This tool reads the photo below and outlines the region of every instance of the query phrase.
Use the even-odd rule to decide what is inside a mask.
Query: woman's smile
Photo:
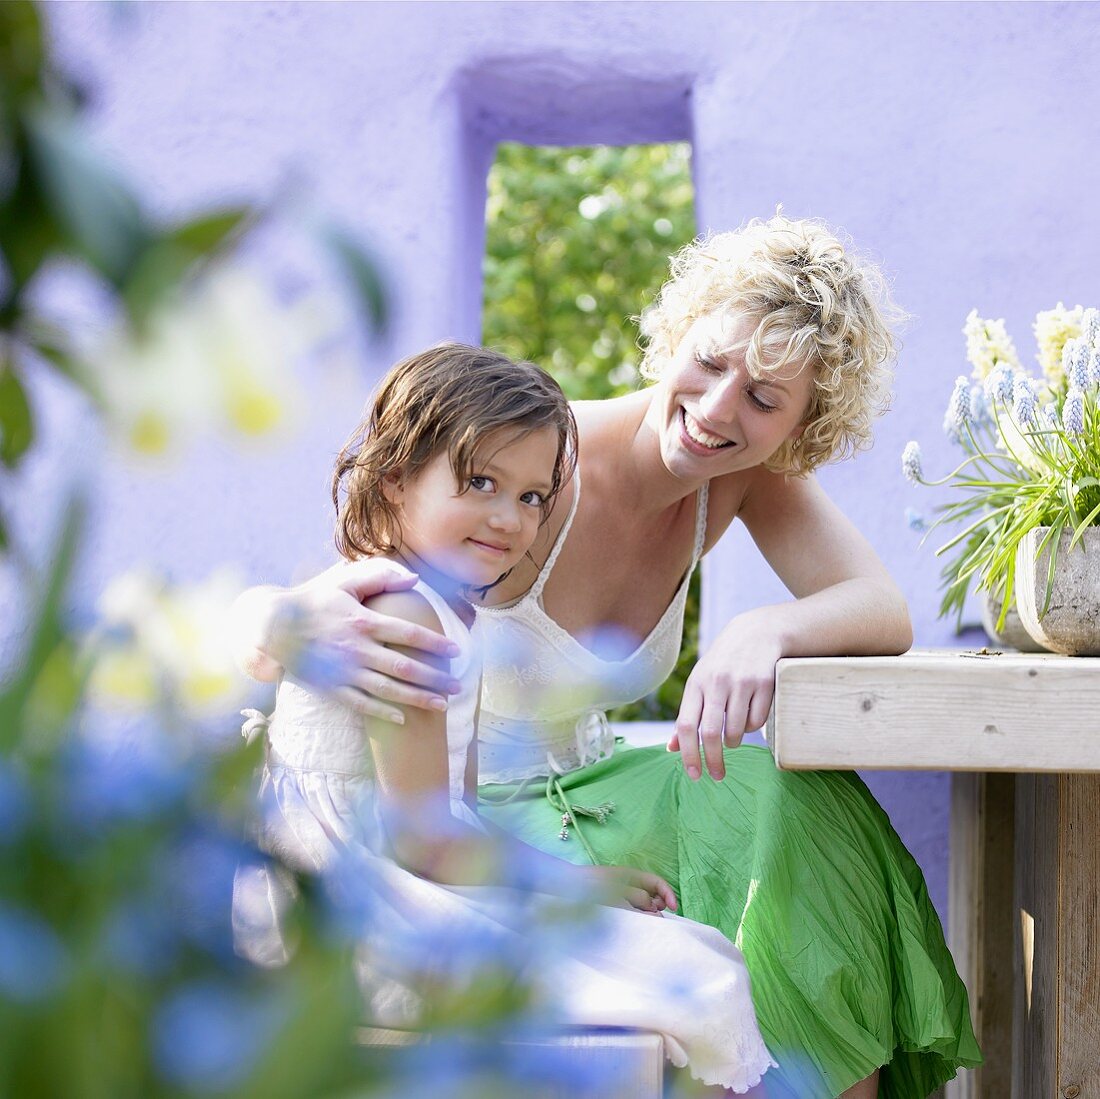
[[[696,453],[704,455],[734,446],[733,441],[711,432],[685,407],[681,406],[680,417],[684,445]]]

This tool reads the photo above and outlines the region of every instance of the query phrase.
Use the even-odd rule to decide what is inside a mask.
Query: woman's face
[[[747,371],[744,348],[756,327],[755,319],[729,313],[705,315],[696,321],[682,339],[657,385],[658,395],[653,403],[660,418],[659,431],[663,464],[674,476],[698,482],[735,471],[756,467],[769,459],[786,440],[801,436],[809,406],[813,380],[812,370],[795,364],[754,379]]]

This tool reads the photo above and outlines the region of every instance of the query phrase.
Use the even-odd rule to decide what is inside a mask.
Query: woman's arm
[[[812,478],[787,478],[761,470],[746,492],[738,513],[769,564],[796,598],[791,602],[757,608],[734,617],[721,632],[689,676],[670,748],[680,750],[689,775],[699,778],[703,762],[713,778],[724,777],[723,743],[736,746],[746,731],[763,726],[773,702],[775,664],[782,656],[895,654],[906,651],[912,643],[912,629],[906,602],[872,547]]]
[[[398,591],[412,587],[417,577],[393,563],[378,559],[340,563],[295,588],[257,587],[245,591],[234,604],[231,623],[233,651],[240,670],[264,683],[276,680],[307,638],[341,654],[349,682],[337,685],[310,683],[367,715],[396,723],[405,721],[399,706],[445,708],[447,695],[458,689],[449,674],[425,661],[425,655],[452,656],[457,650],[442,634],[390,616],[365,605],[366,600],[384,591]],[[404,646],[400,654],[391,645]]]

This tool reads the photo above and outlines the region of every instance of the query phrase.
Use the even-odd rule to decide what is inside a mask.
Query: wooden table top
[[[1100,772],[1100,658],[961,649],[957,650],[916,650],[897,657],[824,657],[783,659],[777,665],[775,701],[766,732],[778,765],[787,769],[870,769],[1041,772]]]

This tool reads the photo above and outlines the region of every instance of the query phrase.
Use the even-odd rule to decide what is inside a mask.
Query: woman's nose
[[[731,373],[714,382],[702,396],[700,400],[700,407],[705,416],[716,426],[729,423],[735,418],[739,395],[737,380]]]

